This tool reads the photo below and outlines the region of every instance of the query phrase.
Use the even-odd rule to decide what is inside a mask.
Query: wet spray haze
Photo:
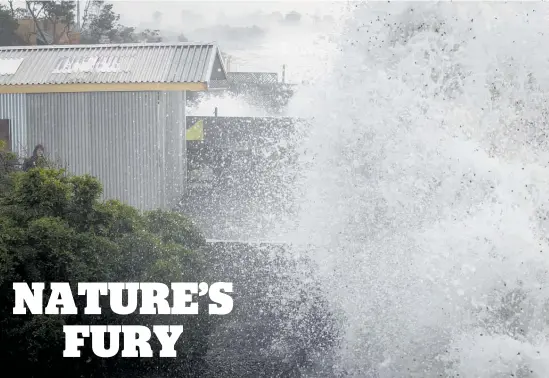
[[[336,352],[350,377],[500,377],[505,376],[546,377],[549,370],[548,283],[547,207],[549,198],[546,99],[549,92],[548,5],[527,3],[380,3],[358,4],[348,21],[332,71],[296,95],[294,108],[313,121],[301,153],[302,177],[294,192],[300,210],[286,238],[294,244],[291,253],[310,256],[318,265],[316,274],[340,319],[344,335]]]

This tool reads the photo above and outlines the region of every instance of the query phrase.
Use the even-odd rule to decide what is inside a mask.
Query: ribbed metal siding
[[[105,92],[101,93],[85,93],[33,94],[28,97],[29,146],[38,143],[44,144],[46,152],[77,174],[89,173],[101,180],[104,190],[104,198],[117,199],[143,210],[170,207],[184,189],[185,167],[184,114],[185,92]]]
[[[0,119],[8,119],[10,122],[10,132],[12,145],[11,147],[13,151],[23,156],[28,153],[27,148],[27,137],[26,102],[26,94],[0,94]]]

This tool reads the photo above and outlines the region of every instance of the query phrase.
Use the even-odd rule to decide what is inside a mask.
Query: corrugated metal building
[[[185,143],[185,104],[187,91],[205,91],[211,88],[220,88],[227,78],[220,52],[214,44],[170,44],[76,45],[70,46],[33,46],[0,48],[0,138],[7,140],[13,151],[28,155],[36,144],[43,143],[47,154],[76,174],[88,173],[100,179],[104,187],[104,197],[117,199],[143,210],[172,207],[184,191],[186,174]]]

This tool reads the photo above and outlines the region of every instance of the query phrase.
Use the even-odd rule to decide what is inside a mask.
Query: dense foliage
[[[0,355],[4,360],[3,368],[16,372],[18,377],[41,377],[47,375],[62,377],[107,377],[128,376],[139,377],[159,375],[163,377],[197,376],[204,365],[200,359],[205,354],[206,327],[199,322],[204,321],[203,316],[172,319],[168,316],[155,316],[154,323],[150,317],[134,315],[119,317],[106,310],[103,315],[56,315],[12,315],[14,303],[12,282],[144,282],[195,281],[200,274],[198,259],[194,251],[204,243],[202,236],[184,216],[175,213],[156,211],[142,213],[117,201],[100,201],[101,185],[94,177],[68,175],[62,170],[42,166],[22,173],[15,155],[0,151]],[[184,342],[179,343],[178,359],[123,359],[115,357],[111,359],[100,359],[93,356],[90,342],[83,349],[83,358],[64,359],[61,354],[64,347],[63,324],[182,324],[184,328]],[[84,308],[86,298],[77,296],[73,289],[79,310]],[[150,340],[156,356],[160,348],[154,345],[155,336]],[[104,305],[108,310],[108,297],[104,297]]]
[[[33,33],[24,35],[15,33],[19,26],[19,20],[26,19],[33,19],[36,29],[36,33],[43,43],[55,45],[60,43],[61,39],[64,34],[79,30],[81,44],[113,43],[162,42],[163,38],[158,30],[145,29],[139,31],[135,28],[123,25],[120,21],[120,15],[113,10],[113,4],[100,0],[95,0],[85,3],[86,7],[82,11],[82,16],[80,28],[77,27],[77,18],[76,1],[26,1],[24,7],[17,7],[18,3],[12,0],[6,5],[0,3],[0,46],[13,46],[30,44],[29,36]],[[181,35],[178,40],[186,41],[185,37]]]

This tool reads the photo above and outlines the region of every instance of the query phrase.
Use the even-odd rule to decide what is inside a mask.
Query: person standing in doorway
[[[41,158],[44,156],[44,147],[40,144],[39,144],[35,146],[32,156],[30,158],[26,159],[23,165],[23,169],[24,171],[28,171],[29,169],[36,168],[39,160]]]

